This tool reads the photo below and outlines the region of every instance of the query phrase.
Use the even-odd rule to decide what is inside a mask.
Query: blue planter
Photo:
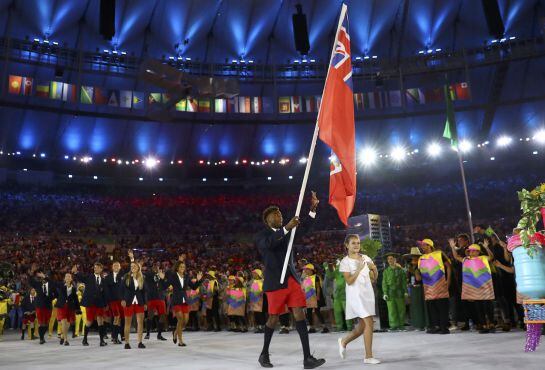
[[[545,298],[545,254],[540,246],[535,246],[536,252],[531,258],[528,254],[527,251],[524,247],[518,247],[513,250],[514,263],[516,276],[517,289],[520,293],[533,299]]]

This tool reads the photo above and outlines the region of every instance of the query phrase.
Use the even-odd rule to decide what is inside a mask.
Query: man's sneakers
[[[364,360],[364,364],[374,364],[372,365],[380,364],[381,362],[380,360],[373,358],[365,358]]]
[[[260,355],[258,361],[261,366],[265,368],[272,368],[273,366],[271,362],[270,361],[269,354],[267,353],[263,353],[261,354]]]
[[[313,369],[318,367],[324,364],[327,361],[324,359],[317,359],[312,356],[310,356],[304,360],[304,369]]]
[[[339,356],[340,354],[341,359],[343,359],[343,361],[346,357],[346,346],[345,348],[342,344],[342,338],[338,338]]]

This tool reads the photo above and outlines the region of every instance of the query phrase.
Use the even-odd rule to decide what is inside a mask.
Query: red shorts
[[[109,306],[107,306],[103,308],[103,315],[101,315],[105,318],[107,318],[112,317],[112,316]]]
[[[185,314],[189,313],[189,305],[187,304],[183,304],[179,305],[176,305],[172,307],[172,311],[175,313],[180,312]]]
[[[36,315],[38,322],[40,325],[44,324],[48,324],[50,320],[52,312],[52,310],[44,308],[36,308]]]
[[[109,302],[109,309],[113,317],[119,317],[123,315],[124,314],[124,310],[122,306],[121,307],[121,302],[120,300],[117,300]]]
[[[279,289],[274,291],[266,292],[268,307],[268,313],[274,315],[286,313],[286,307],[291,308],[306,307],[306,299],[300,284],[291,276],[289,276],[287,288]]]
[[[98,317],[104,317],[104,307],[88,306],[90,307],[85,307],[86,309],[86,318],[87,322],[92,322]]]
[[[131,317],[135,314],[142,313],[144,313],[145,309],[144,310],[144,305],[132,304],[132,305],[124,307],[124,316],[127,317]]]
[[[32,314],[24,314],[24,316],[22,322],[24,325],[28,325],[30,323],[34,323],[34,322],[36,318],[36,314],[34,313]]]
[[[156,299],[155,300],[151,300],[147,302],[147,307],[148,313],[154,311],[158,314],[156,315],[162,315],[166,314],[166,304],[164,300]]]
[[[70,309],[66,303],[63,308],[57,308],[57,320],[60,321],[64,319],[68,321],[69,323],[73,323],[75,320],[75,311]]]

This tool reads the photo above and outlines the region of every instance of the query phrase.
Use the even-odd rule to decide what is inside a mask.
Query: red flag
[[[356,167],[355,144],[354,103],[353,97],[351,55],[350,50],[350,37],[348,33],[348,20],[344,4],[341,16],[340,25],[335,43],[335,49],[332,57],[321,103],[321,108],[318,119],[320,139],[332,149],[330,180],[330,186],[329,203],[337,210],[340,220],[346,225],[354,207],[356,192]]]

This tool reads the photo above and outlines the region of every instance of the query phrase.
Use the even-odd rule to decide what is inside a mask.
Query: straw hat
[[[404,253],[403,258],[407,258],[418,257],[422,256],[422,254],[419,249],[418,247],[411,247],[410,252],[411,253],[405,254]]]

